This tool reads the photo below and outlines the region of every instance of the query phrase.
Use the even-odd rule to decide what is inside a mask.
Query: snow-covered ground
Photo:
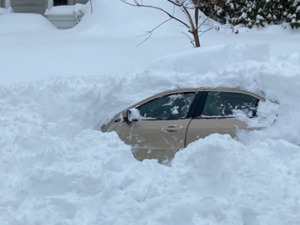
[[[248,31],[241,28],[239,34],[232,34],[229,29],[207,32],[201,39],[203,48],[193,50],[186,38],[175,23],[161,27],[150,40],[136,48],[143,39],[136,36],[156,25],[163,18],[152,11],[143,11],[109,0],[103,0],[96,3],[93,15],[86,15],[81,23],[73,29],[63,31],[57,30],[44,20],[33,15],[0,14],[0,170],[0,225],[34,225],[38,224],[57,225],[133,225],[180,225],[184,224],[207,225],[225,224],[232,225],[300,225],[300,219],[300,104],[300,31],[285,30],[278,26]],[[263,91],[267,98],[278,101],[279,105],[267,101],[259,106],[260,117],[255,121],[267,126],[264,130],[248,132],[240,131],[237,138],[215,134],[192,144],[177,154],[170,167],[161,165],[152,160],[138,162],[133,158],[130,148],[120,141],[115,133],[101,133],[98,129],[101,123],[132,103],[163,90],[179,87],[194,87],[199,86],[226,86],[239,87],[258,92]]]

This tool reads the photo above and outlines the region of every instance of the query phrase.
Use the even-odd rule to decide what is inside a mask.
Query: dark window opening
[[[54,0],[54,6],[67,5],[68,5],[68,0]]]
[[[229,117],[234,115],[234,110],[239,110],[243,112],[250,117],[252,117],[256,115],[256,108],[258,104],[258,99],[252,96],[240,93],[222,92],[209,92],[206,101],[202,114],[203,117]]]
[[[195,93],[182,93],[178,94],[173,94],[161,97],[153,100],[138,107],[137,109],[139,110],[140,114],[144,119],[163,120],[169,120],[182,119],[186,118],[187,115],[195,96]]]

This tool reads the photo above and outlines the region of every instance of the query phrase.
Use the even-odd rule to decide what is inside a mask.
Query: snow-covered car
[[[160,162],[173,158],[177,151],[185,147],[190,143],[214,133],[236,135],[236,129],[256,129],[249,126],[237,116],[241,112],[249,118],[256,117],[258,103],[265,100],[263,95],[235,88],[198,88],[194,89],[180,89],[163,92],[148,98],[126,109],[119,113],[108,123],[100,128],[103,132],[116,131],[122,141],[132,146],[134,156],[139,160],[148,159],[156,159]]]

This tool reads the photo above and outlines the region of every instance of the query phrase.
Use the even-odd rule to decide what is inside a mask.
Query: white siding
[[[30,13],[35,13],[44,14],[46,7],[47,3],[46,5],[47,0],[11,0],[11,5],[12,7],[15,12]]]
[[[68,0],[68,4],[71,5],[75,5],[77,3],[85,4],[90,0]],[[99,0],[95,0],[97,1]]]
[[[47,7],[48,0],[11,0],[11,5],[15,12],[30,13],[38,13],[43,15]],[[88,0],[70,0],[69,3],[70,4],[74,4],[79,3],[84,4],[88,2]],[[3,7],[4,5],[5,0],[0,0],[0,7]]]
[[[88,2],[88,0],[74,0],[75,5],[77,3],[79,3],[84,4]]]
[[[77,23],[77,21],[75,17],[75,15],[71,14],[69,15],[46,15],[46,18],[55,26],[60,29],[66,29],[74,27]]]
[[[6,8],[5,1],[6,0],[0,0],[0,7],[5,8]]]

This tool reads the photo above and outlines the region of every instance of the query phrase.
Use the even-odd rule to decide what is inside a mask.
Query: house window
[[[67,5],[68,5],[68,0],[54,0],[54,6]]]

